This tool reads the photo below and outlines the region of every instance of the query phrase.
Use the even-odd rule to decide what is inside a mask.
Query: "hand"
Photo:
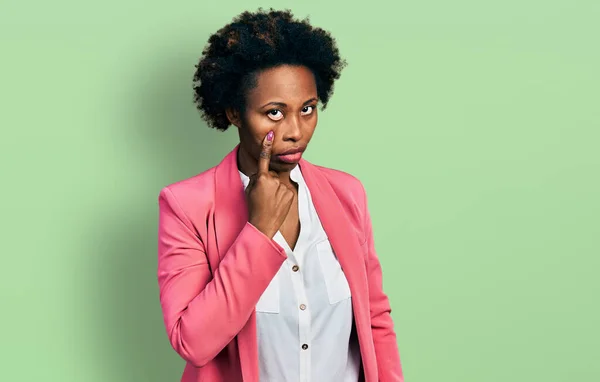
[[[250,176],[250,181],[245,191],[248,209],[248,221],[267,236],[271,239],[279,229],[285,220],[293,202],[294,198],[294,191],[286,185],[280,182],[277,172],[269,171],[269,166],[271,155],[274,135],[271,131],[263,140],[262,149],[258,162],[258,169],[257,173]]]

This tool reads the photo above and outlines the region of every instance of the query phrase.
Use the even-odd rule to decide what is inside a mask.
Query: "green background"
[[[600,156],[600,1],[516,1],[326,2],[322,1],[249,3],[242,2],[107,0],[100,2],[3,0],[0,7],[1,197],[0,380],[4,382],[35,381],[69,382],[178,381],[184,365],[168,343],[159,306],[156,276],[157,196],[163,186],[213,167],[237,142],[237,133],[208,130],[192,103],[191,76],[208,36],[245,9],[291,7],[298,17],[310,16],[313,24],[331,30],[348,62],[327,110],[321,112],[318,127],[305,158],[314,163],[351,172],[364,182],[368,193],[378,251],[384,270],[385,288],[390,297],[407,382],[599,381]]]

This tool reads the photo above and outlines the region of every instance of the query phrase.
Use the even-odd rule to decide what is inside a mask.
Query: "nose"
[[[302,122],[298,116],[296,117],[288,118],[288,122],[283,126],[283,130],[282,139],[285,141],[300,141],[302,137]]]

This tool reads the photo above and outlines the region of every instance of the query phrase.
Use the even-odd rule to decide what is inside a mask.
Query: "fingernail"
[[[267,139],[268,141],[272,141],[274,134],[274,132],[273,131],[269,131],[269,133],[267,135]]]

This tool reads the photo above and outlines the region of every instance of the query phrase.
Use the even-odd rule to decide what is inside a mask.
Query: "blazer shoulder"
[[[316,165],[314,165],[328,180],[331,185],[339,196],[349,196],[356,200],[361,202],[366,197],[364,185],[359,178],[352,174],[342,170]]]
[[[216,165],[196,175],[169,184],[161,188],[158,198],[159,200],[173,198],[185,213],[189,216],[198,216],[198,212],[209,210],[214,200],[214,184]]]

